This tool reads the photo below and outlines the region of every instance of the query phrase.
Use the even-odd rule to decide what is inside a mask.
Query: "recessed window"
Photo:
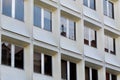
[[[107,72],[106,75],[106,80],[117,80],[117,76],[113,74]]]
[[[114,4],[111,2],[107,0],[103,0],[104,4],[103,2],[104,8],[104,15],[109,16],[109,17],[114,19]]]
[[[115,54],[115,38],[113,38],[107,35],[106,34],[104,39],[105,45],[105,52],[112,53],[110,54]]]
[[[42,53],[34,52],[34,72],[43,74],[47,75],[52,76],[52,57],[48,55],[46,55]],[[42,70],[43,69],[45,70]]]
[[[34,26],[36,26],[40,28],[48,31],[52,31],[52,12],[50,12],[50,11],[43,8],[36,4],[34,4]]]
[[[84,29],[84,44],[94,47],[97,47],[97,32],[95,30],[85,26]]]
[[[2,42],[2,64],[15,67],[17,68],[24,69],[24,49],[22,47],[14,45],[15,44],[11,44],[6,42]],[[10,56],[13,55],[15,56]],[[14,52],[13,53],[13,51],[14,51]],[[14,59],[14,60],[13,61],[13,59]],[[13,64],[14,64],[14,65],[13,66]]]
[[[88,68],[90,67],[85,67],[85,80],[98,80],[98,71],[96,69]]]
[[[94,10],[96,9],[96,5],[95,0],[83,0],[83,4],[88,7]]]
[[[24,0],[2,0],[2,14],[6,15],[7,16],[12,17],[18,20],[23,21],[24,21]]]
[[[61,60],[61,76],[63,80],[68,80],[68,78],[71,80],[76,80],[77,79],[77,75],[75,74],[77,74],[76,70],[77,72],[76,65],[75,63],[63,60]],[[68,74],[68,72],[69,72],[69,73]],[[68,77],[68,75],[69,75],[69,76]]]
[[[61,29],[60,27],[61,31],[61,35],[70,39],[75,40],[76,40],[76,25],[74,21],[66,18],[65,17],[61,17]]]

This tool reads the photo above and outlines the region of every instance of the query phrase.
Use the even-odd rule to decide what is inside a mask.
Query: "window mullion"
[[[89,40],[89,46],[91,46],[91,29],[89,27],[88,29],[89,33],[88,31],[89,35],[88,33],[89,37],[88,35],[89,39],[88,42]]]
[[[0,0],[0,6],[1,10],[0,13],[2,13],[2,11],[3,7],[1,6],[3,6],[2,2],[3,3],[2,1],[4,0]]]
[[[90,7],[90,0],[88,0],[88,7]]]
[[[90,80],[92,80],[92,68],[89,68]]]
[[[112,74],[109,75],[110,80],[112,80]]]
[[[67,61],[67,80],[70,80],[70,63],[71,62]]]
[[[109,16],[109,1],[107,0],[107,16]]]
[[[12,17],[15,18],[15,0],[12,0]]]
[[[41,53],[41,74],[44,74],[44,66],[45,68],[44,63],[44,55],[45,54]]]
[[[15,53],[14,55],[15,51],[15,47],[12,43],[11,48],[11,66],[14,67],[15,61]]]
[[[41,8],[41,25],[42,23],[41,28],[44,29],[44,10],[45,9]]]

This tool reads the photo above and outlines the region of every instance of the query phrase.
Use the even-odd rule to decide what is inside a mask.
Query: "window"
[[[90,67],[85,67],[85,80],[98,80],[98,71],[96,69],[88,68]]]
[[[17,46],[13,44],[11,44],[6,42],[2,42],[2,64],[4,64],[4,65],[13,66],[13,67],[20,68],[20,69],[23,69],[24,68],[24,49],[22,47]],[[13,51],[15,51],[13,52]],[[14,59],[14,60],[13,60]],[[13,62],[14,61],[14,62]]]
[[[48,10],[41,8],[39,5],[35,4],[34,7],[34,26],[36,26],[40,28],[48,31],[52,31],[52,13]]]
[[[112,53],[110,54],[115,54],[115,39],[109,36],[105,35],[105,41],[104,39],[105,43],[105,52]]]
[[[76,72],[77,71],[76,68],[76,64],[68,61],[62,60],[61,61],[61,73],[62,71],[61,76],[63,80],[68,80],[69,77],[69,80],[76,80],[77,79]],[[68,67],[69,67],[69,68],[68,69]],[[69,73],[68,74],[68,72],[69,72]],[[68,77],[68,75],[69,75],[69,76]]]
[[[83,4],[88,7],[89,7],[94,10],[96,9],[96,5],[95,0],[83,0]]]
[[[117,80],[117,76],[113,74],[107,72],[106,75],[106,80]]]
[[[48,55],[46,55],[42,53],[34,52],[34,72],[43,74],[52,76],[52,57]],[[42,70],[43,69],[45,70]]]
[[[65,37],[68,37],[69,39],[76,40],[76,27],[75,22],[64,17],[61,17],[61,29],[60,27],[61,31],[61,35]]]
[[[114,19],[114,4],[111,2],[107,0],[102,1],[105,3],[103,3],[104,7],[104,15],[109,16],[109,17]]]
[[[24,21],[24,0],[2,0],[2,14],[6,15],[7,16],[12,17],[21,21]]]
[[[97,32],[94,30],[90,28],[85,26],[84,29],[84,44],[89,45],[93,47],[97,47]]]

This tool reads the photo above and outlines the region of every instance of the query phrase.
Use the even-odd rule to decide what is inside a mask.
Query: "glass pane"
[[[91,41],[91,46],[94,47],[96,47],[96,31],[92,29],[90,29],[90,34],[91,32],[90,36],[91,40],[90,43]]]
[[[84,27],[84,44],[90,45],[89,44],[89,28],[88,27]]]
[[[90,0],[90,8],[95,10],[96,8],[95,0]]]
[[[76,68],[76,64],[71,62],[70,63],[70,80],[77,80],[77,79],[76,70],[77,72]]]
[[[61,75],[63,80],[67,80],[67,61],[61,60]]]
[[[88,7],[88,0],[83,0],[83,4]]]
[[[112,74],[112,80],[117,80],[117,76]]]
[[[11,44],[4,42],[2,44],[2,64],[11,66]]]
[[[45,64],[44,62],[45,67],[45,71],[44,69],[46,75],[48,75],[52,76],[52,57],[47,55],[46,54],[44,60]]]
[[[105,52],[109,52],[109,45],[108,36],[105,35],[104,38],[104,40],[105,44],[104,42],[105,48]]]
[[[66,37],[67,33],[66,30],[67,32],[67,20],[63,17],[61,17],[61,29],[60,27],[61,31],[61,35]]]
[[[34,5],[34,26],[41,27],[41,9],[38,5]]]
[[[44,12],[44,29],[48,31],[52,31],[52,17],[51,12],[50,12],[46,10]]]
[[[16,46],[15,47],[15,67],[23,69],[24,67],[24,49],[22,47]]]
[[[108,73],[106,73],[106,80],[110,80],[110,74]]]
[[[109,2],[109,17],[114,18],[114,10],[113,3],[111,2]]]
[[[92,80],[98,80],[98,71],[96,69],[92,69]]]
[[[12,0],[2,0],[2,13],[7,16],[10,16],[11,18],[12,14]]]
[[[39,73],[41,73],[41,54],[36,52],[34,52],[34,72]]]
[[[104,15],[107,15],[107,0],[103,0],[103,5]]]
[[[85,67],[85,80],[90,80],[89,68],[87,67]]]
[[[24,21],[24,0],[15,0],[15,19],[17,19],[21,21]]]
[[[76,33],[75,22],[70,20],[69,23],[69,38],[73,40],[75,40],[76,36],[75,31]]]

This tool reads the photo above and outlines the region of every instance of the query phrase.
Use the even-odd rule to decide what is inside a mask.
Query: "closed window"
[[[6,15],[7,16],[12,17],[18,20],[23,21],[24,21],[24,0],[2,0],[2,14]]]
[[[61,76],[63,80],[69,80],[67,79],[72,80],[77,80],[77,73],[76,70],[77,72],[76,65],[75,63],[63,60],[61,60]],[[68,72],[69,72],[69,73],[68,74]],[[68,77],[68,75],[69,75],[69,76]]]
[[[94,10],[96,9],[96,5],[95,0],[83,0],[83,4],[88,7],[89,7]]]
[[[2,64],[5,65],[6,65],[18,68],[23,69],[24,69],[24,49],[22,47],[14,45],[15,44],[11,44],[6,42],[2,42]],[[13,53],[13,51],[14,51],[14,52]]]
[[[40,28],[48,31],[52,31],[52,13],[50,11],[43,8],[36,4],[34,4],[34,26],[36,26]]]
[[[76,40],[76,27],[75,22],[71,20],[64,17],[61,17],[61,29],[60,27],[61,31],[61,35],[70,39],[75,40]]]
[[[115,54],[115,38],[113,38],[107,35],[106,34],[104,39],[105,45],[105,52],[112,53],[110,54]]]
[[[52,57],[48,55],[46,55],[42,53],[34,52],[34,72],[43,74],[47,75],[52,76]],[[43,69],[45,70],[42,70]]]
[[[94,47],[97,47],[97,32],[95,30],[88,27],[84,27],[84,44]]]
[[[114,19],[114,4],[111,2],[107,0],[103,0],[104,4],[103,2],[104,10],[104,15],[108,16],[109,17]]]
[[[98,80],[98,70],[92,68],[86,67],[85,68],[85,80]]]

